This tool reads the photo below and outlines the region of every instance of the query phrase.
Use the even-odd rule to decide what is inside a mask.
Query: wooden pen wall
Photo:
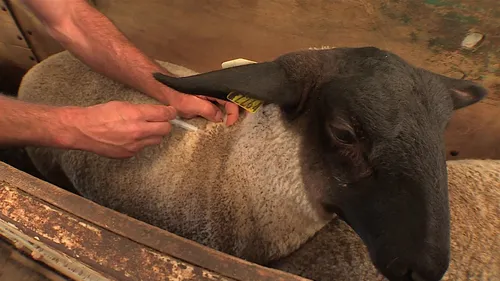
[[[37,19],[18,1],[0,0],[0,92],[10,95],[15,95],[16,92],[23,75],[26,71],[41,60],[52,54],[64,49],[44,31],[43,27]]]

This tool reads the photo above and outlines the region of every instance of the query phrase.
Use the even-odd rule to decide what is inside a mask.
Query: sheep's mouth
[[[335,205],[328,203],[323,203],[322,205],[326,212],[327,212],[331,214],[336,214],[338,217],[340,219],[346,223],[350,226],[352,226],[351,225],[348,220],[347,220],[343,211],[342,210],[342,209]]]

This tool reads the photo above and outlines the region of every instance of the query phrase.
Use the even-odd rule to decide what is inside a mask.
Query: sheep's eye
[[[348,130],[338,130],[337,128],[337,130],[332,133],[334,133],[334,137],[340,142],[346,144],[353,144],[356,140],[354,135]]]
[[[356,142],[356,137],[352,131],[348,128],[331,125],[329,127],[330,134],[336,144],[337,143],[347,145],[352,144]]]

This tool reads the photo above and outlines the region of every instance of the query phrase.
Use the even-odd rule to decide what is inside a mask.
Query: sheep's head
[[[304,51],[286,54],[273,61],[240,66],[183,78],[174,78],[154,73],[157,80],[173,88],[186,93],[207,95],[223,99],[232,91],[281,106],[289,122],[301,123],[304,145],[303,149],[304,179],[320,195],[316,198],[326,211],[337,213],[348,222],[363,240],[367,247],[373,262],[380,272],[391,280],[439,280],[447,270],[449,262],[449,235],[450,230],[445,152],[443,137],[446,126],[454,110],[476,103],[486,95],[486,90],[473,82],[449,78],[412,66],[394,54],[371,47],[361,48],[342,48]]]

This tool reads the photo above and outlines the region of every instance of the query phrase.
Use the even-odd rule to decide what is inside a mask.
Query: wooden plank
[[[193,280],[307,280],[297,276],[251,263],[214,250],[98,205],[88,200],[40,180],[0,162],[0,227],[4,234],[13,233],[29,241],[24,244],[33,243],[37,244],[39,256],[46,257],[44,261],[61,271],[71,265],[77,265],[79,269],[66,272],[81,280],[84,273],[97,275],[103,280],[132,280],[136,278],[144,280],[165,280],[169,277]]]
[[[118,237],[111,232],[95,227],[90,223],[45,204],[40,200],[29,195],[10,185],[0,183],[0,194],[2,210],[0,214],[0,232],[10,238],[14,236],[9,234],[16,234],[16,238],[21,237],[15,244],[35,244],[31,255],[36,259],[46,263],[75,280],[94,280],[98,281],[113,280],[134,280],[138,278],[142,280],[165,280],[169,276],[187,277],[193,275],[203,280],[213,280],[214,275],[205,270],[197,268],[199,274],[195,273],[195,268],[178,260],[160,254],[137,243],[131,243],[126,237]],[[7,229],[10,225],[14,225],[16,229]],[[206,278],[196,276],[202,273]],[[223,277],[219,280],[228,280]],[[66,251],[66,255],[60,253]]]
[[[37,63],[33,53],[29,48],[25,48],[17,46],[5,44],[0,42],[0,65],[7,65],[10,67],[18,67],[22,69],[26,69],[26,70],[30,68]]]
[[[35,56],[38,60],[42,60],[53,54],[64,50],[64,48],[46,32],[44,27],[38,19],[18,0],[2,0],[7,3],[11,10],[12,14],[17,21],[31,48]]]
[[[0,34],[0,42],[7,44],[21,47],[28,48],[28,45],[25,40],[23,35],[18,28],[14,19],[10,11],[8,6],[4,0],[0,1],[0,27],[1,25]]]

